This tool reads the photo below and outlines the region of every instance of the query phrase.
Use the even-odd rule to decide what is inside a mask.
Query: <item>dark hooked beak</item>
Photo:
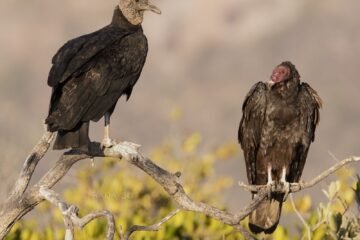
[[[140,5],[138,6],[141,11],[151,11],[157,14],[161,14],[161,10],[157,7],[149,2],[145,4],[145,3],[138,4]]]

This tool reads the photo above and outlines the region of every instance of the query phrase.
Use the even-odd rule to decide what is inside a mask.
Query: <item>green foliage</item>
[[[349,168],[342,168],[336,173],[337,177],[337,180],[330,183],[327,189],[324,189],[323,192],[327,198],[327,203],[321,203],[316,207],[312,207],[310,196],[302,196],[295,201],[296,208],[302,215],[305,219],[310,229],[311,235],[311,239],[317,240],[330,239],[360,239],[360,218],[359,214],[360,206],[360,201],[358,201],[360,194],[360,178],[354,179],[354,170]],[[301,224],[298,228],[298,235],[291,235],[287,234],[281,238],[273,238],[276,239],[307,239],[307,229]],[[288,214],[295,214],[289,202],[285,202],[284,211]]]

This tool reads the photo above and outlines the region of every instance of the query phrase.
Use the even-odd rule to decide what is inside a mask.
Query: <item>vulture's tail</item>
[[[261,202],[255,210],[250,214],[249,219],[249,227],[252,232],[256,234],[263,232],[267,234],[270,234],[274,232],[279,222],[281,211],[282,206],[284,198],[284,194],[273,193],[270,199],[266,199]]]
[[[89,147],[90,141],[88,134],[89,130],[89,122],[84,122],[74,129],[69,131],[67,130],[58,130],[57,136],[54,144],[53,147],[54,150],[59,150],[66,149],[70,148],[85,151],[89,151]]]

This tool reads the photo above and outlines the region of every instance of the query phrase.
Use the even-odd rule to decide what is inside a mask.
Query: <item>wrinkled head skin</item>
[[[133,25],[140,25],[143,21],[144,12],[147,11],[151,11],[158,14],[161,14],[161,10],[157,7],[149,2],[149,0],[120,0],[120,1],[118,5],[121,11],[127,20]]]
[[[269,81],[268,82],[269,87],[272,89],[272,93],[276,96],[285,99],[289,99],[292,97],[290,96],[296,97],[299,90],[300,82],[300,76],[297,70],[291,62],[287,61],[283,62],[274,69]]]
[[[300,79],[300,76],[294,65],[289,61],[284,61],[286,62],[283,62],[279,65],[275,67],[270,78],[269,83],[271,86],[284,81],[294,78],[298,80]]]

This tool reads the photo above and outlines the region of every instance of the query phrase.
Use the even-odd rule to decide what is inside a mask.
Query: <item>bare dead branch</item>
[[[290,202],[296,214],[304,226],[307,230],[307,234],[308,240],[311,240],[311,230],[309,226],[306,222],[302,215],[301,214],[296,207],[296,205],[292,194],[289,194],[289,196]],[[306,236],[304,234],[304,237],[302,239]]]
[[[53,135],[50,133],[45,133],[41,141],[37,144],[25,163],[22,171],[9,198],[2,206],[0,212],[0,239],[4,238],[10,230],[14,224],[41,202],[46,199],[59,207],[63,213],[69,239],[73,236],[73,232],[74,226],[82,227],[94,219],[100,217],[106,217],[109,224],[108,239],[112,239],[116,230],[114,219],[110,212],[103,211],[92,213],[80,219],[77,214],[78,210],[75,206],[69,206],[65,203],[60,201],[60,198],[50,189],[59,181],[64,177],[74,164],[81,160],[97,157],[111,157],[125,160],[145,172],[159,184],[179,206],[181,210],[198,212],[215,219],[225,224],[232,226],[236,229],[241,230],[240,225],[240,221],[250,214],[268,195],[272,191],[286,191],[282,188],[277,187],[242,185],[247,189],[253,192],[257,192],[256,196],[250,203],[237,213],[231,213],[217,208],[201,202],[197,202],[193,200],[187,195],[179,181],[180,173],[171,173],[157,165],[149,159],[142,156],[139,150],[140,145],[127,142],[121,142],[109,148],[102,150],[99,143],[92,143],[91,149],[89,153],[70,152],[63,154],[55,164],[37,183],[30,187],[28,185],[30,179],[37,164],[47,151]],[[318,176],[309,182],[293,183],[289,186],[292,193],[311,187],[346,164],[350,162],[360,161],[360,157],[354,157],[344,160]],[[165,222],[177,213],[175,210],[174,215],[170,214],[171,217],[163,219],[160,223],[147,227],[135,226],[128,231],[129,236],[136,231],[150,229],[157,229]],[[124,239],[121,233],[121,239]]]
[[[236,225],[255,209],[267,195],[268,191],[267,190],[261,191],[259,193],[248,206],[244,207],[240,212],[235,214],[227,212],[201,202],[195,202],[187,195],[178,180],[179,173],[174,174],[167,171],[158,166],[149,159],[142,156],[142,155],[138,150],[137,144],[135,147],[132,143],[125,142],[116,145],[109,149],[105,149],[104,154],[109,157],[121,157],[142,170],[149,175],[165,189],[173,200],[176,201],[183,210],[198,212],[206,215],[229,225]]]
[[[128,240],[133,233],[137,231],[157,231],[160,229],[161,225],[168,221],[182,210],[178,209],[169,214],[160,221],[158,223],[148,226],[143,226],[135,225],[131,227],[130,228],[126,234],[125,237],[126,240]]]
[[[54,135],[53,133],[46,131],[45,132],[38,143],[35,146],[29,155],[26,159],[22,169],[18,178],[9,196],[8,202],[15,199],[22,195],[25,191],[28,185],[33,174],[38,163],[44,156],[48,150],[53,139]]]
[[[41,179],[38,183],[30,187],[26,184],[25,189],[22,194],[18,196],[12,195],[1,205],[0,210],[0,239],[3,239],[8,233],[16,222],[18,221],[40,203],[44,198],[39,192],[41,186],[49,188],[52,188],[59,180],[63,178],[70,169],[72,165],[81,160],[88,158],[88,155],[73,155],[63,154],[53,168],[48,171]],[[32,167],[26,166],[34,163],[31,161],[25,161],[23,169],[32,169]],[[45,155],[39,154],[35,154],[38,156],[36,160],[37,162]],[[33,170],[28,172],[29,176],[24,178],[30,180]],[[23,186],[24,181],[17,180],[16,182]],[[16,185],[15,184],[14,189],[18,189],[23,188]],[[12,193],[18,192],[14,190],[10,192]],[[46,151],[49,147],[48,145]],[[21,174],[19,175],[23,178]]]
[[[59,208],[61,212],[64,217],[64,221],[66,228],[66,235],[65,240],[74,240],[74,227],[82,228],[92,221],[98,218],[105,217],[108,223],[108,229],[106,237],[107,240],[111,240],[114,238],[116,226],[115,228],[115,221],[114,217],[111,212],[105,210],[105,211],[94,212],[87,215],[82,218],[79,218],[78,215],[79,210],[76,206],[70,205],[61,200],[59,195],[54,191],[46,187],[41,186],[39,192],[45,199],[53,204]]]

